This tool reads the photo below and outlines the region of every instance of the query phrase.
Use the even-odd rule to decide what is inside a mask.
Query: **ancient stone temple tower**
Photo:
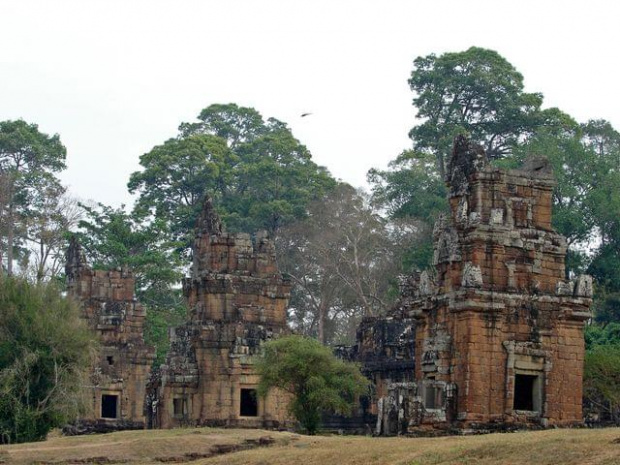
[[[146,314],[145,310],[134,298],[135,281],[132,273],[124,269],[108,271],[91,269],[86,262],[83,251],[76,239],[72,237],[67,254],[66,272],[68,293],[81,304],[83,315],[89,326],[97,335],[100,345],[99,351],[94,361],[90,378],[90,385],[85,388],[90,404],[89,413],[79,422],[87,429],[102,431],[145,427],[145,398],[148,376],[155,357],[154,348],[145,344],[143,336],[143,327]]]
[[[589,318],[592,292],[591,278],[583,275],[572,280],[565,279],[566,241],[551,228],[553,178],[546,159],[529,159],[521,169],[505,171],[489,165],[482,150],[461,137],[456,140],[448,171],[450,216],[439,220],[434,229],[434,269],[410,277],[410,289],[402,307],[403,315],[416,320],[415,379],[416,402],[410,404],[409,427],[491,428],[495,425],[569,425],[582,422],[582,379],[584,355],[583,329],[585,320]]]
[[[179,425],[203,425],[276,426],[287,420],[287,397],[281,394],[272,393],[264,399],[256,397],[256,387],[259,380],[254,370],[252,357],[257,354],[261,343],[286,332],[286,308],[291,287],[279,272],[276,264],[274,244],[265,235],[229,234],[223,231],[221,223],[213,208],[211,200],[207,198],[196,229],[191,277],[184,279],[183,289],[189,308],[189,321],[184,325],[171,330],[171,347],[166,363],[161,369],[161,379],[153,422],[163,428]]]

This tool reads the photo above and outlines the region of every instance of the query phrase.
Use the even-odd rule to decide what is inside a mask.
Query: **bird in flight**
[[[306,113],[301,114],[301,116],[302,118],[313,114],[310,112],[308,112]]]

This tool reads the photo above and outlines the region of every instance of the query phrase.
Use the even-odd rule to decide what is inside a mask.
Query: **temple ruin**
[[[146,387],[155,355],[154,347],[144,344],[143,331],[146,313],[144,308],[135,298],[135,280],[131,271],[121,268],[113,270],[93,270],[88,266],[82,248],[74,236],[71,240],[67,254],[66,273],[68,294],[81,304],[83,316],[97,336],[100,346],[98,353],[93,362],[90,374],[89,385],[85,387],[88,411],[79,421],[79,428],[92,431],[108,431],[118,429],[141,429],[146,426],[145,407]]]
[[[555,184],[548,162],[543,158],[531,158],[518,170],[503,170],[489,164],[482,149],[459,136],[447,170],[450,214],[437,220],[434,230],[434,259],[431,269],[402,278],[400,301],[386,318],[365,318],[360,325],[355,346],[336,348],[338,356],[361,363],[363,373],[372,381],[372,392],[361,400],[359,412],[350,420],[326,416],[325,422],[334,428],[388,434],[411,434],[568,426],[582,423],[582,385],[584,354],[583,325],[591,316],[592,280],[587,276],[565,278],[566,240],[551,227],[552,191]],[[187,323],[170,331],[171,347],[165,363],[145,388],[154,356],[153,348],[145,345],[142,335],[145,313],[134,297],[134,279],[128,270],[96,271],[89,269],[78,244],[73,240],[67,256],[68,292],[82,303],[85,317],[101,339],[102,349],[92,372],[92,412],[88,420],[110,425],[168,428],[183,425],[270,427],[291,425],[287,409],[289,398],[283,392],[273,391],[264,399],[256,397],[257,378],[252,359],[263,342],[288,332],[286,314],[291,285],[278,271],[273,242],[263,234],[226,234],[208,197],[196,228],[191,275],[182,283],[189,310]]]
[[[273,390],[264,398],[257,397],[256,390],[259,379],[253,367],[253,356],[257,354],[261,343],[288,332],[286,320],[290,283],[282,277],[276,265],[274,244],[263,232],[251,237],[248,233],[230,234],[225,232],[209,198],[207,198],[196,229],[191,276],[183,281],[183,291],[189,307],[189,321],[184,325],[170,330],[171,347],[165,365],[161,367],[161,380],[155,397],[154,426],[166,428],[182,425],[216,425],[254,427],[279,427],[289,420],[287,395]]]
[[[482,149],[459,136],[456,140],[448,171],[450,215],[439,219],[434,228],[434,261],[432,269],[412,275],[405,280],[400,304],[392,317],[413,320],[415,329],[414,381],[403,383],[400,379],[388,384],[389,395],[375,400],[380,402],[378,429],[382,432],[418,432],[428,429],[469,429],[488,430],[522,427],[568,426],[582,423],[582,384],[584,353],[584,322],[591,317],[592,280],[587,276],[565,279],[566,240],[551,227],[552,190],[555,184],[548,162],[543,158],[531,158],[519,170],[502,170],[489,164]],[[389,415],[398,417],[394,425],[387,427]]]

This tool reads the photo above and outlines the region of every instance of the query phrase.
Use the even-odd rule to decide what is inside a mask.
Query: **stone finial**
[[[538,155],[532,155],[527,158],[523,164],[520,169],[527,172],[530,176],[542,178],[553,178],[553,170],[551,165],[549,161],[546,157]]]
[[[223,231],[222,223],[213,205],[213,201],[210,195],[206,195],[202,211],[199,221],[198,228],[199,231],[203,231],[211,235],[221,235]]]
[[[592,298],[593,294],[593,284],[592,277],[588,275],[580,275],[575,279],[574,292],[575,297],[583,297]]]
[[[467,137],[460,135],[455,138],[452,155],[448,163],[447,170],[446,180],[450,188],[450,194],[454,196],[466,195],[469,187],[469,180],[472,174],[484,168],[488,162],[484,151],[482,147],[476,144],[471,143]]]
[[[69,242],[69,246],[66,251],[65,256],[66,261],[65,266],[65,273],[69,279],[73,279],[79,272],[83,268],[89,267],[83,250],[76,235],[71,235]]]

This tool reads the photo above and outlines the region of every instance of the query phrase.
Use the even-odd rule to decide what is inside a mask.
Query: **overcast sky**
[[[620,129],[620,104],[618,100],[620,4],[612,1],[450,1],[228,0],[176,1],[0,0],[0,120],[21,118],[39,124],[41,131],[59,134],[68,151],[68,170],[61,176],[76,196],[115,205],[132,202],[126,188],[130,173],[138,169],[140,155],[175,135],[180,122],[193,120],[202,108],[214,103],[235,103],[256,108],[264,117],[275,117],[289,124],[297,138],[310,149],[316,162],[327,167],[335,176],[356,186],[364,186],[367,169],[385,165],[411,144],[406,134],[416,121],[407,82],[416,56],[466,50],[472,45],[497,50],[525,76],[526,91],[544,93],[546,107],[557,106],[580,121],[602,117]],[[303,112],[312,112],[311,117],[299,118]]]

